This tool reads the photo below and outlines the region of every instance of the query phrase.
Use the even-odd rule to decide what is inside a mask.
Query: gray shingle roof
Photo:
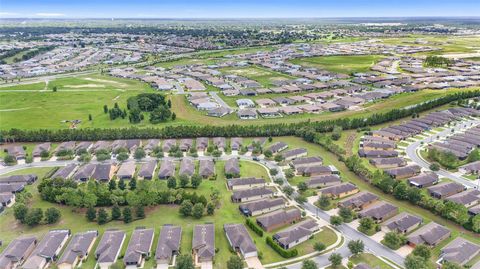
[[[388,228],[393,231],[395,230],[403,232],[409,230],[410,228],[422,223],[422,218],[412,215],[406,212],[403,212],[399,214],[386,221],[384,224]]]
[[[23,237],[21,238],[17,238],[12,241],[5,249],[0,256],[0,268],[9,268],[9,263],[15,263],[22,260],[26,258],[27,253],[26,253],[32,244],[34,245],[37,242],[35,237]]]
[[[179,175],[184,175],[191,176],[194,174],[195,170],[195,164],[193,159],[191,158],[186,158],[183,158],[180,164]]]
[[[212,259],[215,254],[215,239],[214,224],[202,224],[200,225],[195,225],[193,233],[192,247],[196,252],[199,258],[208,259]]]
[[[163,260],[170,260],[173,254],[179,252],[180,248],[180,243],[181,239],[182,229],[180,226],[168,225],[163,225],[163,226],[160,232],[160,236],[158,242],[156,250],[155,258]]]
[[[299,209],[293,208],[295,209],[285,210],[280,210],[261,216],[257,218],[257,222],[262,224],[262,226],[267,228],[281,224],[286,222],[290,222],[300,218],[301,216],[301,212]]]
[[[352,207],[356,208],[361,207],[366,204],[378,200],[378,196],[375,195],[369,192],[363,191],[362,191],[347,198],[339,202],[338,205],[344,207]]]
[[[155,160],[151,160],[147,162],[143,164],[142,164],[139,170],[138,175],[139,177],[148,178],[153,178],[153,176],[155,169],[157,165],[157,161]]]
[[[306,184],[310,187],[312,187],[316,185],[323,184],[336,183],[340,184],[341,182],[341,180],[339,176],[334,174],[330,175],[313,176],[307,180],[306,179]]]
[[[232,199],[237,200],[245,198],[258,196],[263,195],[272,195],[273,193],[273,191],[269,189],[265,188],[261,187],[263,188],[256,188],[241,190],[235,191],[232,196]]]
[[[203,159],[199,161],[199,175],[201,176],[208,177],[214,175],[215,171],[215,166],[213,160],[209,159]]]
[[[173,160],[168,159],[164,159],[161,164],[158,174],[158,177],[161,178],[171,177],[174,176],[175,170],[175,164],[173,161]]]
[[[313,232],[313,231],[317,229],[318,225],[315,220],[309,219],[301,222],[293,226],[287,228],[275,234],[273,237],[284,246],[288,245],[306,236],[310,236]]]
[[[132,178],[135,172],[136,168],[136,163],[132,161],[128,161],[121,164],[120,167],[117,172],[117,177],[120,178]]]
[[[441,241],[443,237],[450,235],[450,230],[439,224],[434,222],[431,222],[415,231],[408,236],[408,241],[413,243],[417,245],[420,244],[436,245]]]
[[[242,212],[245,211],[253,212],[262,210],[268,208],[275,207],[281,205],[285,205],[285,201],[281,198],[276,198],[278,199],[268,199],[251,202],[243,204],[242,203],[239,207]]]
[[[125,265],[140,264],[142,257],[148,256],[150,254],[151,246],[153,242],[154,233],[153,229],[135,229],[133,232],[126,251],[123,260]]]
[[[64,263],[73,265],[77,257],[81,259],[88,255],[88,249],[92,243],[98,235],[98,231],[86,231],[88,232],[78,233],[74,235],[65,249],[61,258],[59,259],[58,264]]]
[[[389,203],[382,201],[381,201],[359,212],[360,217],[371,217],[375,219],[382,219],[387,216],[395,213],[398,212],[398,207],[395,206]]]
[[[235,186],[250,185],[254,184],[255,185],[260,184],[264,184],[265,182],[265,180],[261,178],[250,177],[248,178],[236,178],[227,180],[227,184],[230,189]]]
[[[225,173],[228,174],[240,174],[239,160],[236,158],[231,158],[227,160],[225,164]]]
[[[26,269],[33,268],[38,268],[38,264],[40,260],[47,259],[52,260],[61,246],[63,242],[70,234],[70,230],[50,230],[45,236],[38,244],[37,246],[30,256],[25,262],[22,267]]]
[[[469,241],[461,237],[458,237],[451,241],[448,245],[441,249],[441,256],[443,260],[456,263],[462,265],[468,262],[476,255],[480,252],[480,246]]]
[[[115,262],[120,249],[122,245],[126,235],[124,231],[114,230],[105,231],[104,235],[99,243],[95,252],[95,255],[99,263],[104,263]]]
[[[256,252],[257,249],[245,226],[242,224],[224,224],[224,228],[226,235],[229,240],[233,249],[239,249],[242,254],[247,253]]]
[[[70,164],[68,165],[60,168],[50,177],[53,178],[58,178],[67,179],[77,167],[77,165],[75,164]]]
[[[353,184],[351,183],[343,183],[341,184],[325,188],[321,190],[321,193],[324,194],[339,195],[343,193],[349,192],[354,190],[358,188]]]

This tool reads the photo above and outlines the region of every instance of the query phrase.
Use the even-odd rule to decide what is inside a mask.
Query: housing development
[[[0,15],[0,269],[96,268],[221,269],[259,268],[404,269],[480,269],[480,25],[477,17],[441,18],[229,19],[49,19],[19,18]]]

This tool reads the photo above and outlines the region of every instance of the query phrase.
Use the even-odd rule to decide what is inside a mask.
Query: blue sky
[[[432,16],[480,16],[480,0],[275,0],[239,0],[235,1],[225,0],[159,0],[155,1],[139,0],[0,0],[0,17],[65,18],[257,18],[320,17],[391,17]]]

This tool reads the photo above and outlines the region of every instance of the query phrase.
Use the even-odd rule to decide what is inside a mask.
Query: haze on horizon
[[[480,16],[480,2],[476,0],[393,0],[389,1],[381,0],[298,0],[261,0],[226,1],[214,0],[164,0],[160,3],[146,0],[129,1],[123,0],[108,0],[102,1],[84,0],[0,0],[0,18],[321,18],[344,17],[462,17]]]

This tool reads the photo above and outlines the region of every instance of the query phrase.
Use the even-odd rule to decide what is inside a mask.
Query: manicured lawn
[[[352,256],[349,260],[355,265],[357,265],[361,263],[364,263],[368,265],[372,268],[374,268],[378,267],[381,269],[390,269],[394,268],[392,267],[372,254],[368,253],[363,253],[356,255]]]
[[[324,56],[301,58],[291,60],[292,63],[304,66],[319,68],[338,73],[344,73],[348,74],[358,72],[367,72],[374,63],[384,57],[383,56],[377,55],[356,55],[352,56]]]

